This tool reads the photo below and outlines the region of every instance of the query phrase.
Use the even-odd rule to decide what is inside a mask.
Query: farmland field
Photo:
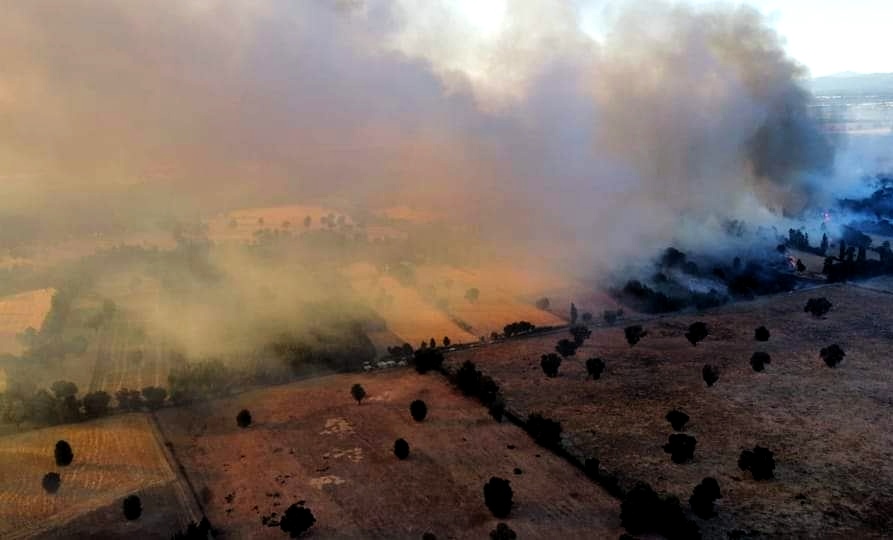
[[[215,217],[208,222],[208,231],[210,239],[219,240],[251,240],[255,232],[260,229],[277,229],[297,231],[323,228],[320,218],[332,214],[337,217],[343,213],[325,207],[305,205],[289,205],[285,206],[250,208],[235,210]],[[304,220],[308,215],[311,219],[310,227],[305,227]],[[346,223],[352,222],[347,218]]]
[[[876,537],[886,535],[893,526],[893,414],[893,367],[889,364],[893,334],[889,295],[847,285],[834,285],[735,304],[699,315],[678,315],[655,318],[643,324],[649,334],[633,349],[625,342],[622,327],[598,329],[575,356],[563,361],[558,378],[545,378],[538,363],[541,354],[553,351],[559,334],[515,340],[447,356],[452,368],[469,359],[500,383],[510,410],[522,417],[535,410],[562,422],[564,447],[579,457],[594,457],[628,489],[638,479],[687,501],[693,487],[708,475],[718,479],[724,498],[718,501],[718,518],[698,522],[707,537],[720,537],[735,529],[754,536],[811,537]],[[676,466],[662,448],[672,431],[664,416],[675,407],[692,417],[685,431],[698,439],[693,462]],[[775,452],[775,480],[756,481],[736,466],[740,452],[761,445]],[[802,311],[808,297],[826,296],[835,306],[825,318],[815,318]],[[824,365],[818,350],[833,343],[841,345],[847,357],[835,370]],[[706,321],[711,335],[695,348],[682,336],[691,322]],[[583,362],[592,355],[602,357],[608,366],[600,380],[588,380]],[[754,372],[748,362],[753,351],[767,351],[773,358],[763,373]],[[721,376],[714,387],[707,388],[700,375],[705,363],[717,365]],[[756,342],[752,331],[763,324],[772,332],[770,342]]]
[[[422,376],[405,369],[371,374],[337,375],[246,393],[234,398],[159,412],[161,428],[196,489],[209,494],[208,518],[229,536],[241,538],[282,538],[281,530],[264,526],[263,517],[280,515],[292,502],[305,501],[318,520],[313,536],[401,539],[418,539],[428,530],[440,538],[486,538],[497,522],[483,504],[482,487],[492,475],[510,479],[516,503],[507,521],[521,538],[615,538],[620,536],[618,503],[576,469],[535,444],[514,425],[496,423],[482,406],[455,393],[440,375]],[[424,399],[429,407],[429,417],[422,424],[413,421],[407,408],[413,399]],[[398,436],[406,439],[412,448],[408,460],[399,462],[391,451]],[[362,383],[370,396],[359,406],[348,393],[353,383]],[[249,408],[254,422],[249,428],[239,429],[234,418],[241,408]]]
[[[0,353],[19,354],[22,350],[22,345],[16,340],[16,335],[30,327],[39,330],[50,308],[51,300],[55,290],[48,288],[29,291],[6,297],[0,299]]]
[[[92,533],[102,535],[102,531],[124,533],[139,526],[135,525],[126,528],[120,513],[120,500],[131,493],[146,494],[148,506],[144,504],[148,520],[158,525],[157,532],[165,538],[195,517],[189,513],[189,501],[184,492],[175,485],[176,477],[168,463],[154,433],[148,415],[130,414],[84,423],[41,429],[0,438],[0,538],[23,538],[41,535],[59,538],[59,528],[74,520],[80,519],[92,523]],[[61,439],[67,440],[72,446],[75,460],[68,467],[57,467],[53,456],[54,444]],[[55,495],[49,495],[40,487],[43,474],[54,471],[61,473],[61,487]],[[107,518],[99,520],[88,516],[107,507]],[[161,522],[157,521],[157,514],[166,516]]]

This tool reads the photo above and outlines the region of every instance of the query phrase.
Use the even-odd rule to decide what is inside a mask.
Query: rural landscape
[[[487,539],[646,539],[891,538],[893,526],[893,78],[885,73],[815,76],[778,29],[794,28],[758,0],[752,5],[651,0],[502,2],[370,0],[134,3],[32,1],[11,6],[0,24],[0,182],[0,539],[243,539],[264,538]]]

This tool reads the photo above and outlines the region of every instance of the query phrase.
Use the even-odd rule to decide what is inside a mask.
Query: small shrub
[[[627,341],[631,347],[636,345],[641,339],[647,335],[647,331],[645,331],[641,325],[633,325],[625,328],[624,331],[625,337]]]
[[[574,356],[579,345],[575,342],[567,339],[561,339],[556,345],[555,350],[563,357]]]
[[[690,325],[688,330],[685,334],[686,339],[694,346],[696,346],[698,342],[703,341],[709,334],[709,330],[705,322],[695,322]]]
[[[401,438],[400,438],[395,441],[394,446],[394,453],[397,458],[401,460],[405,460],[409,455],[410,450],[409,445],[407,441]]]
[[[357,401],[358,405],[361,404],[362,400],[367,396],[366,392],[364,388],[361,384],[357,383],[351,387],[351,394],[353,398]]]
[[[754,352],[750,360],[750,363],[754,371],[758,372],[762,372],[764,370],[765,364],[771,363],[771,358],[769,354],[765,352]]]
[[[716,479],[710,477],[706,477],[694,488],[693,493],[689,500],[689,503],[694,514],[703,519],[708,519],[716,515],[714,509],[714,501],[722,497],[719,485]]]
[[[702,377],[708,387],[712,387],[719,379],[719,371],[717,367],[709,364],[705,364],[702,369]]]
[[[68,442],[64,440],[61,440],[56,443],[54,451],[55,462],[59,466],[67,466],[72,463],[74,455],[71,447]]]
[[[505,523],[499,523],[495,529],[490,532],[490,536],[491,540],[517,540],[517,534]]]
[[[685,424],[689,421],[690,417],[688,415],[681,411],[674,409],[669,412],[665,417],[675,431],[684,431],[685,427]]]
[[[535,441],[539,445],[549,448],[555,448],[560,447],[562,427],[560,422],[544,417],[539,413],[535,412],[529,415],[526,425],[526,429],[528,433]]]
[[[586,364],[587,373],[591,378],[596,380],[600,378],[606,367],[605,362],[600,358],[595,357],[587,359]]]
[[[510,485],[510,481],[499,477],[491,477],[484,487],[484,500],[487,507],[495,517],[503,519],[509,515],[513,504],[513,491]]]
[[[752,450],[744,450],[740,455],[738,462],[738,467],[743,471],[751,471],[754,480],[767,480],[773,478],[774,474],[775,464],[773,452],[763,447],[757,446]]]
[[[311,510],[303,506],[303,502],[290,505],[282,516],[279,525],[281,530],[285,532],[292,538],[296,538],[308,531],[315,524],[316,520]]]
[[[836,344],[833,344],[820,350],[820,356],[827,366],[834,368],[841,362],[842,362],[846,354],[840,346]]]
[[[126,519],[130,521],[138,519],[142,513],[141,499],[135,495],[130,495],[123,500],[122,507],[123,513]]]
[[[833,306],[833,304],[824,297],[817,298],[810,298],[807,302],[804,308],[804,312],[807,312],[818,318],[823,316],[828,313]]]
[[[768,329],[764,326],[759,326],[761,327],[756,328],[754,332],[754,339],[757,341],[764,342],[769,341],[770,337],[770,333]]]
[[[55,494],[58,490],[61,484],[61,478],[59,474],[55,472],[51,472],[44,475],[41,484],[43,488],[47,493],[51,494]]]
[[[246,409],[242,409],[237,415],[236,420],[238,427],[242,428],[246,428],[252,424],[252,418],[250,412]]]
[[[669,436],[669,440],[667,444],[663,446],[665,452],[671,454],[672,461],[677,464],[682,464],[692,460],[696,444],[696,439],[691,436],[683,434],[673,434]]]
[[[561,357],[553,353],[548,354],[541,355],[541,368],[546,376],[552,378],[557,377],[560,365],[562,361]]]
[[[414,400],[410,406],[410,412],[412,417],[415,421],[420,422],[426,418],[428,410],[425,402],[421,400]]]

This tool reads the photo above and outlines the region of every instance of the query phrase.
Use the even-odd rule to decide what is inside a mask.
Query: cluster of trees
[[[720,487],[716,479],[709,477],[705,477],[694,489],[689,501],[690,506],[694,514],[703,519],[709,519],[715,516],[714,506],[714,502],[718,499],[722,498]]]
[[[816,255],[824,256],[829,246],[829,241],[827,234],[823,234],[821,243],[817,248],[810,245],[808,233],[792,228],[788,232],[788,237],[785,243],[785,246]]]
[[[538,444],[544,447],[555,449],[560,447],[561,441],[562,426],[560,422],[544,416],[538,412],[534,412],[529,415],[526,423],[524,427],[527,432],[534,440]]]
[[[503,331],[503,335],[508,338],[533,332],[536,328],[535,325],[527,321],[521,321],[513,322],[504,326]]]
[[[416,350],[413,357],[413,362],[417,372],[423,374],[433,370],[436,371],[440,371],[442,367],[444,359],[442,352],[435,348],[426,348],[428,347]]]
[[[621,503],[621,523],[628,532],[635,535],[644,534],[659,534],[670,540],[689,540],[693,538],[700,538],[700,532],[696,523],[686,517],[679,500],[672,496],[661,497],[647,483],[639,482],[625,494]]]
[[[542,354],[540,364],[543,371],[546,376],[552,378],[557,377],[562,358],[558,355],[554,353]]]
[[[184,362],[175,366],[168,375],[170,398],[176,405],[185,404],[229,395],[238,383],[238,374],[227,368],[222,361],[214,359],[194,363]]]

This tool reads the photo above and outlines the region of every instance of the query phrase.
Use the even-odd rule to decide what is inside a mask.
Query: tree
[[[827,234],[823,234],[819,249],[820,253],[821,256],[825,256],[825,254],[829,246],[829,240]]]
[[[535,306],[539,309],[544,310],[548,310],[550,306],[550,301],[548,298],[544,297],[536,301]]]
[[[589,323],[593,320],[593,316],[591,312],[584,312],[581,316],[582,321],[585,323]]]
[[[834,368],[841,362],[842,362],[846,354],[840,346],[836,344],[831,345],[820,350],[820,356],[827,366]]]
[[[719,379],[719,371],[717,367],[709,364],[705,364],[702,369],[702,377],[708,387],[712,387]]]
[[[251,425],[252,421],[252,417],[250,413],[247,409],[243,409],[238,413],[236,418],[237,426],[241,428],[246,428]]]
[[[804,308],[804,312],[808,312],[817,318],[821,317],[828,313],[833,306],[833,304],[824,297],[817,298],[810,298],[807,302]]]
[[[414,354],[413,362],[418,373],[424,374],[432,370],[440,370],[444,360],[442,352],[436,349],[428,349],[427,347],[423,347],[416,350]]]
[[[57,399],[63,400],[67,397],[75,396],[78,392],[78,389],[75,383],[67,381],[56,381],[51,386],[51,390]]]
[[[642,325],[633,325],[625,328],[624,331],[625,337],[627,341],[631,347],[636,345],[641,339],[647,335],[647,331],[643,330]]]
[[[50,472],[45,474],[42,480],[41,484],[43,488],[47,493],[51,494],[55,494],[58,490],[61,484],[61,478],[59,474],[55,472]]]
[[[665,452],[671,454],[672,461],[677,464],[682,464],[692,460],[694,451],[696,446],[696,439],[691,436],[683,434],[673,434],[669,436],[668,443],[663,446]]]
[[[517,534],[505,523],[499,523],[495,529],[491,531],[489,535],[491,540],[517,540]]]
[[[623,309],[618,309],[616,310],[603,310],[603,318],[606,323],[612,326],[619,318],[623,316]]]
[[[649,485],[639,481],[634,487],[627,492],[621,503],[621,523],[629,533],[634,534],[657,533],[670,540],[684,540],[702,538],[697,526],[693,521],[686,518],[678,498],[671,496],[660,498]]]
[[[582,324],[578,326],[572,326],[569,331],[573,338],[574,343],[578,346],[581,346],[587,338],[588,339],[591,335],[591,330]]]
[[[467,396],[477,395],[480,389],[480,383],[482,374],[476,367],[472,361],[466,360],[460,367],[455,376],[455,383],[462,393]]]
[[[510,513],[513,503],[513,491],[510,485],[510,481],[502,478],[493,476],[489,480],[484,486],[483,490],[484,494],[484,502],[487,507],[495,517],[502,519],[506,518]]]
[[[576,307],[574,303],[572,301],[570,308],[570,313],[569,313],[571,325],[572,325],[576,324],[578,317],[578,312]]]
[[[806,271],[806,267],[805,265],[800,258],[797,258],[795,264],[796,271],[802,273]]]
[[[147,407],[151,410],[157,410],[162,407],[167,396],[167,390],[160,387],[146,387],[142,389],[142,395],[145,400]]]
[[[431,337],[429,341],[429,348],[434,349],[436,349],[437,346],[435,338]]]
[[[531,332],[537,327],[528,321],[517,321],[504,326],[503,331],[505,337],[510,337]]]
[[[529,435],[534,439],[537,444],[547,448],[559,448],[561,441],[562,426],[560,422],[545,417],[540,413],[534,412],[529,415],[525,428]]]
[[[310,529],[317,522],[311,510],[303,506],[303,502],[295,504],[292,504],[283,514],[279,524],[281,530],[285,532],[292,538],[296,538],[300,536]]]
[[[55,461],[58,466],[67,466],[72,463],[74,455],[70,444],[64,440],[59,440],[55,446],[54,453]]]
[[[352,397],[356,400],[359,405],[366,396],[367,395],[365,390],[361,384],[357,383],[351,387],[351,393]]]
[[[449,337],[448,336],[444,336],[442,343],[443,343],[443,347],[446,348],[450,347],[451,343],[451,341]]]
[[[694,346],[699,342],[705,339],[709,334],[709,330],[706,323],[700,321],[691,324],[688,330],[685,334],[686,339]]]
[[[476,288],[469,288],[466,292],[464,296],[466,300],[472,303],[476,302],[479,298],[480,291]]]
[[[684,431],[685,425],[690,419],[688,415],[681,411],[674,409],[669,412],[665,417],[675,431]]]
[[[503,417],[505,413],[505,401],[501,397],[497,397],[488,407],[488,412],[493,419],[498,422],[501,422]]]
[[[742,471],[751,471],[754,480],[767,480],[773,478],[774,474],[775,464],[773,453],[764,447],[757,446],[752,450],[745,450],[739,455],[738,466]]]
[[[553,353],[548,354],[541,355],[541,367],[546,376],[552,378],[557,377],[559,368],[562,360],[561,357]]]
[[[126,388],[122,388],[116,392],[115,396],[118,408],[123,411],[135,411],[140,409],[142,405],[142,398],[139,391]]]
[[[703,519],[708,519],[716,515],[713,506],[715,500],[722,498],[720,487],[716,479],[709,477],[705,477],[694,489],[692,495],[688,501],[694,514]]]
[[[604,361],[601,358],[593,357],[586,360],[586,366],[587,372],[590,377],[595,380],[599,379],[601,375],[604,371],[606,366]]]
[[[85,415],[89,418],[96,418],[107,415],[109,411],[109,404],[111,400],[111,396],[104,391],[96,391],[85,395],[83,401],[85,411]]]
[[[400,438],[395,441],[393,450],[396,457],[401,460],[405,460],[409,455],[410,448],[408,442],[402,438]]]
[[[412,417],[415,421],[420,422],[426,418],[428,409],[426,403],[421,400],[414,400],[410,405],[410,412]]]
[[[750,363],[754,371],[759,372],[763,372],[765,365],[771,363],[771,358],[769,354],[765,352],[754,352],[750,360]]]
[[[761,327],[756,328],[754,332],[754,339],[757,341],[764,342],[769,341],[770,337],[770,333],[768,329],[764,326],[759,326]]]
[[[575,355],[578,345],[574,342],[567,339],[561,339],[556,345],[555,349],[562,357],[566,357]]]
[[[142,512],[141,499],[136,495],[128,495],[123,501],[122,507],[125,518],[130,521],[136,520],[141,516]]]

